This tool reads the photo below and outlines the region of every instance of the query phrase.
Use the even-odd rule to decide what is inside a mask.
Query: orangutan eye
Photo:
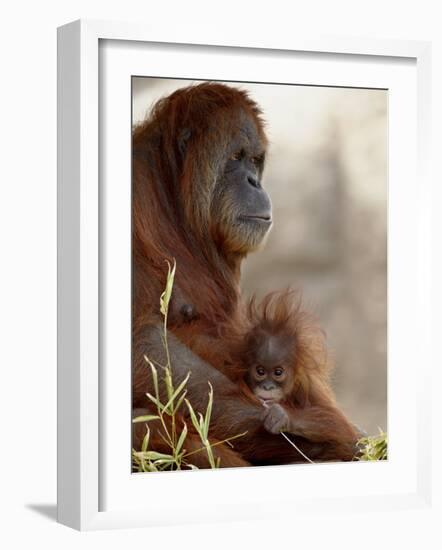
[[[243,151],[241,150],[239,151],[238,151],[231,156],[229,160],[236,161],[240,161],[243,157]]]
[[[264,376],[265,374],[265,369],[262,367],[256,367],[256,373],[260,376]]]
[[[254,165],[259,167],[259,166],[263,165],[264,161],[264,155],[259,155],[251,158],[251,161]]]
[[[283,370],[282,368],[278,367],[274,369],[274,375],[278,377],[282,375],[284,371]]]

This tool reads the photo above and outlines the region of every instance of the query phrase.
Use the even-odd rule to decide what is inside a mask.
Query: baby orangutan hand
[[[283,431],[287,431],[289,428],[289,416],[285,410],[279,403],[274,403],[269,405],[265,405],[265,410],[263,414],[263,420],[265,429],[269,432],[273,434],[277,434]]]

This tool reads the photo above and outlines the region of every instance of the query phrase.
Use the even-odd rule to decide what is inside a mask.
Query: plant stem
[[[213,444],[209,444],[209,448],[213,448],[224,443],[228,443],[233,440],[237,438],[241,437],[247,434],[247,431],[244,432],[236,435]],[[188,453],[185,454],[186,458],[196,453],[203,451],[207,449],[205,445],[201,447]]]

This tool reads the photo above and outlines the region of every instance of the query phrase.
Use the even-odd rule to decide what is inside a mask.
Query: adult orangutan
[[[244,332],[244,308],[240,297],[239,284],[241,261],[261,245],[272,224],[271,202],[261,183],[267,144],[259,108],[244,91],[216,83],[204,83],[178,90],[157,102],[146,121],[135,128],[133,135],[133,399],[134,415],[146,414],[150,404],[145,395],[151,389],[150,371],[145,364],[144,355],[161,362],[164,354],[160,333],[159,297],[165,285],[165,260],[176,260],[177,267],[169,326],[169,344],[174,376],[179,382],[191,370],[187,387],[189,400],[197,411],[206,407],[208,380],[215,390],[211,426],[211,440],[220,440],[245,432],[245,436],[235,440],[233,449],[225,445],[215,447],[223,467],[256,464],[278,464],[303,461],[302,457],[281,435],[271,433],[264,427],[262,403],[246,397],[238,382],[243,369],[231,355],[238,337]],[[315,460],[351,460],[357,433],[336,406],[330,388],[313,377],[309,387],[309,403],[320,405],[327,417],[325,425],[334,427],[325,435],[321,416],[316,417],[305,433],[305,410],[299,409],[299,436],[296,430],[296,421],[292,422],[291,437],[305,454]],[[135,423],[134,447],[138,449],[145,427]],[[162,443],[152,426],[151,447],[160,450]]]

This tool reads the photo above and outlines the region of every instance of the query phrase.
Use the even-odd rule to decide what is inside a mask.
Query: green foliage
[[[244,435],[244,433],[213,444],[209,440],[210,421],[213,404],[213,389],[209,382],[208,401],[205,413],[196,412],[186,397],[187,392],[186,386],[190,376],[190,371],[186,376],[176,387],[173,379],[167,337],[167,320],[169,304],[172,294],[176,263],[171,266],[167,261],[168,269],[166,287],[160,298],[160,310],[164,317],[163,332],[163,340],[166,356],[166,365],[155,365],[145,356],[145,360],[151,371],[154,394],[146,393],[147,397],[156,406],[156,413],[138,417],[133,419],[134,423],[142,422],[146,424],[146,432],[140,451],[133,450],[132,456],[135,469],[140,472],[149,472],[169,470],[198,469],[192,462],[191,456],[201,452],[205,452],[211,468],[220,468],[220,459],[215,459],[212,448],[222,443],[228,442]],[[201,447],[190,451],[186,450],[188,426],[179,411],[185,402],[193,426],[201,441]],[[151,430],[149,425],[152,421],[156,423],[155,429],[170,451],[166,453],[161,453],[149,448]],[[167,401],[163,402],[160,396],[160,383],[166,390]],[[162,370],[163,378],[159,379],[158,368]]]
[[[375,436],[369,436],[361,438],[358,442],[358,446],[360,450],[355,460],[366,461],[372,461],[387,460],[388,456],[388,438],[386,433],[379,428],[379,434]]]

